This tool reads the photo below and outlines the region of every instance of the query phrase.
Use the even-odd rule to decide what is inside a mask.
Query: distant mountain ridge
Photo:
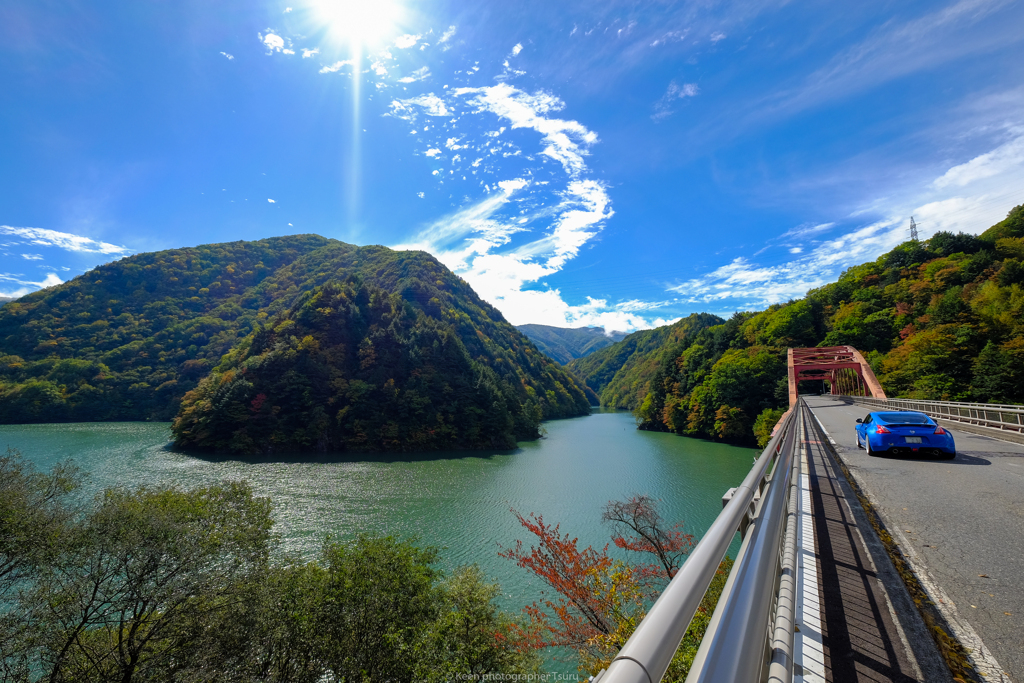
[[[364,331],[389,336],[412,364],[401,371],[413,372],[421,354],[416,340],[453,344],[454,366],[471,373],[473,388],[488,388],[506,429],[496,437],[499,444],[536,435],[539,420],[586,414],[590,408],[584,392],[573,376],[542,354],[494,308],[479,298],[467,283],[425,252],[399,252],[378,246],[359,247],[314,235],[299,235],[255,241],[215,244],[134,255],[99,267],[61,285],[38,291],[0,307],[0,423],[114,420],[169,420],[178,412],[181,399],[243,344],[252,346],[251,334],[268,329],[283,348],[294,344],[279,326],[290,321],[297,300],[332,283],[353,289],[352,299],[398,297],[386,307],[396,313],[345,312],[339,320],[367,320]],[[346,354],[363,353],[360,373],[372,367],[374,338],[348,339]],[[367,434],[366,447],[385,450],[417,447],[381,434]],[[485,442],[454,435],[446,443],[455,447],[481,447]],[[390,332],[380,316],[409,321]],[[285,412],[300,401],[281,404],[268,395],[269,406]],[[427,410],[436,397],[418,397],[416,410]],[[382,386],[357,385],[370,392],[383,391],[388,378],[379,377]],[[241,450],[262,450],[267,444],[253,443]],[[424,447],[445,447],[436,439]],[[444,392],[444,383],[429,385]],[[349,381],[347,374],[333,379]]]
[[[575,359],[581,358],[621,340],[626,337],[626,332],[616,332],[606,333],[603,328],[597,327],[566,328],[535,324],[516,325],[521,332],[531,339],[542,353],[564,365]]]

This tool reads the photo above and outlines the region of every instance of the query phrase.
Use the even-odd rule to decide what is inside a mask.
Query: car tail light
[[[948,433],[940,426],[938,426],[933,433],[939,435],[943,435]]]
[[[876,433],[879,434],[888,434],[892,433],[888,429],[881,425],[876,426]]]

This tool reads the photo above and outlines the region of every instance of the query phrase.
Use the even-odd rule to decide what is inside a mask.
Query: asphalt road
[[[903,457],[871,457],[856,446],[855,419],[866,415],[870,408],[842,403],[827,396],[804,398],[833,440],[854,478],[878,509],[885,523],[903,545],[910,545],[910,557],[920,563],[950,599],[957,614],[971,625],[1001,666],[1016,683],[1024,683],[1024,446],[952,429],[958,453],[954,460]]]

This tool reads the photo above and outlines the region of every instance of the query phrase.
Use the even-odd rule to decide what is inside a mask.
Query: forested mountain
[[[572,372],[585,381],[588,387],[599,396],[601,405],[620,408],[633,408],[647,393],[650,380],[660,367],[662,359],[686,339],[705,328],[724,323],[723,319],[710,314],[702,313],[691,315],[670,325],[632,333],[616,344],[610,345],[586,357],[574,361],[567,366]]]
[[[3,306],[4,304],[9,302],[15,300],[14,298],[10,297],[0,297],[0,306]]]
[[[534,324],[517,325],[520,331],[533,341],[539,350],[549,357],[563,364],[588,355],[615,342],[620,341],[627,335],[622,332],[613,332],[607,335],[602,327],[565,328]]]
[[[755,421],[761,435],[786,404],[786,347],[852,345],[864,353],[889,396],[991,402],[1024,402],[1024,206],[1018,206],[1001,222],[978,236],[938,232],[925,242],[908,241],[872,262],[848,269],[833,283],[809,292],[805,298],[755,313],[737,313],[729,320],[696,325],[683,335],[675,329],[695,316],[666,327],[639,333],[570,364],[569,368],[600,396],[602,404],[633,409],[642,428],[742,442],[751,440]]]
[[[366,287],[367,296],[396,295],[416,312],[417,323],[395,332],[400,337],[418,326],[440,324],[435,333],[453,333],[473,364],[474,382],[487,382],[491,371],[502,387],[515,387],[511,394],[502,394],[512,410],[533,420],[584,414],[589,410],[583,391],[568,373],[545,357],[495,309],[478,297],[467,284],[425,252],[398,252],[382,247],[357,247],[311,234],[139,254],[95,269],[62,285],[36,292],[0,308],[0,422],[169,419],[175,415],[182,397],[216,366],[226,354],[255,331],[283,333],[277,326],[296,312],[292,309],[303,294],[333,282],[359,290]],[[516,422],[515,435],[530,431]],[[418,321],[421,314],[435,323]]]

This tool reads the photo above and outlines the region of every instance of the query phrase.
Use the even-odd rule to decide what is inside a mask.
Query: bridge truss
[[[868,396],[879,399],[886,399],[886,395],[871,368],[859,351],[850,346],[838,346],[819,348],[788,348],[789,403],[792,408],[797,402],[799,380],[823,380],[829,383],[832,393],[853,396]]]

